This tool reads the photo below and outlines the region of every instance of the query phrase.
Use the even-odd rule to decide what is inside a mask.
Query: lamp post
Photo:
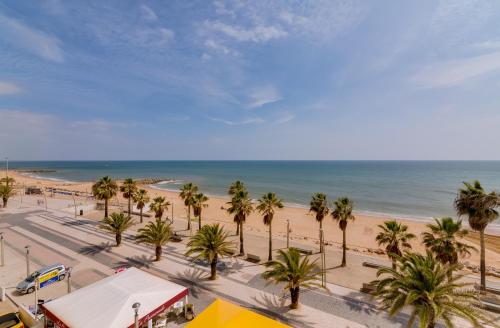
[[[135,328],[139,328],[138,318],[138,314],[141,303],[137,302],[133,304],[132,307],[134,310],[134,326]]]
[[[6,185],[8,185],[8,157],[5,157],[6,165]]]
[[[0,253],[1,251],[0,258],[1,265],[3,268],[4,264],[4,258],[5,260],[4,253],[4,241],[3,232],[0,232]]]
[[[26,247],[25,245],[26,253],[26,261],[27,277],[31,276],[30,275],[30,266],[29,255],[30,247],[28,244]]]
[[[39,278],[38,275],[35,279],[35,284],[34,297],[35,299],[34,310],[35,308],[34,312],[35,318],[37,318],[38,310],[38,296],[37,292],[39,288]]]
[[[71,285],[70,281],[71,277],[71,273],[73,268],[72,267],[68,267],[66,268],[67,276],[67,292],[68,294],[71,293]]]

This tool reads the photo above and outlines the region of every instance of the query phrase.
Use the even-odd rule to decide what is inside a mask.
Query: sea
[[[159,189],[172,190],[177,191],[184,182],[192,182],[199,186],[200,190],[209,195],[225,196],[229,185],[236,179],[244,182],[253,198],[258,198],[265,192],[274,192],[290,206],[307,207],[312,194],[318,192],[325,193],[331,201],[342,196],[347,196],[354,201],[356,211],[360,213],[398,217],[420,220],[446,216],[456,217],[453,202],[463,181],[479,180],[487,190],[500,190],[500,161],[15,161],[9,163],[9,168],[18,169],[44,169],[52,171],[25,173],[34,177],[71,182],[93,181],[105,175],[118,179],[131,178],[163,178],[161,182],[152,186]]]

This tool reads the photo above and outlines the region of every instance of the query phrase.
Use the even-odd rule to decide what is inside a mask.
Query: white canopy
[[[165,280],[133,267],[121,272],[42,305],[45,315],[61,328],[93,328],[98,327],[121,328],[134,327],[134,311],[131,306],[136,302],[140,302],[139,315],[139,322],[142,324],[163,311],[188,294],[187,288]]]

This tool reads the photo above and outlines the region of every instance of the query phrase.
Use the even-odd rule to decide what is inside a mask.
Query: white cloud
[[[205,44],[206,47],[214,51],[222,53],[226,55],[230,54],[234,55],[238,55],[240,54],[236,51],[227,47],[212,39],[207,39],[204,44]]]
[[[276,102],[282,99],[281,95],[279,93],[275,87],[271,86],[266,86],[258,88],[253,90],[249,97],[250,99],[248,106],[250,108],[255,108],[260,107],[266,104]]]
[[[411,79],[422,88],[430,88],[449,87],[459,85],[466,82],[471,79],[495,72],[500,70],[500,51],[488,54],[461,59],[452,60],[444,62],[435,63],[426,67]]]
[[[62,62],[64,59],[63,51],[60,46],[62,41],[54,37],[37,30],[31,28],[15,20],[0,14],[0,38],[2,38],[6,41],[22,49],[45,59],[57,62]]]
[[[9,95],[18,93],[22,91],[22,89],[17,85],[16,84],[4,81],[0,81],[0,95]]]
[[[158,20],[158,17],[154,11],[149,7],[143,4],[143,5],[140,6],[141,16],[144,19],[148,21],[154,21]]]
[[[238,41],[266,42],[272,39],[276,39],[284,37],[287,35],[287,32],[282,29],[278,26],[272,26],[258,25],[251,28],[246,28],[238,26],[229,25],[219,21],[205,21],[205,27],[210,29],[216,32],[219,32],[225,35]]]
[[[276,124],[283,124],[293,120],[296,116],[295,114],[287,113],[285,114],[284,114],[280,117],[278,117],[275,121]]]
[[[257,117],[251,118],[246,118],[242,120],[238,121],[233,121],[220,118],[214,118],[210,117],[209,119],[214,122],[218,122],[223,123],[230,126],[246,125],[251,124],[258,124],[266,122],[261,118]]]

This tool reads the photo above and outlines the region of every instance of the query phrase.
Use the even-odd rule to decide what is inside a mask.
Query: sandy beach
[[[307,209],[295,207],[286,207],[278,212],[273,222],[273,235],[277,238],[286,238],[287,219],[290,223],[291,233],[291,239],[314,247],[318,245],[319,226],[314,217]],[[389,218],[381,217],[356,214],[356,220],[349,223],[347,233],[347,243],[351,252],[357,252],[385,258],[384,254],[375,254],[382,251],[375,241],[375,237],[379,230],[378,226]],[[78,183],[69,183],[33,178],[14,171],[9,171],[9,175],[15,179],[18,186],[55,187],[74,191],[87,192],[91,190],[92,182]],[[235,230],[235,225],[232,218],[225,210],[228,198],[218,197],[210,197],[209,205],[203,212],[203,219],[204,223],[218,222],[226,226],[229,231]],[[173,206],[174,218],[187,218],[187,212],[177,192],[161,190],[144,185],[140,187],[147,189],[151,196],[165,196]],[[341,230],[332,218],[329,216],[324,219],[325,240],[328,248],[340,248],[342,240]],[[489,236],[487,240],[487,265],[493,267],[500,268],[500,238],[496,236]],[[411,232],[419,237],[411,243],[414,250],[420,252],[425,251],[420,238],[421,233],[426,230],[426,223],[407,219],[396,219],[408,225]],[[262,221],[262,217],[255,211],[247,219],[245,230],[260,234],[267,234],[267,228]],[[478,234],[472,233],[467,237],[467,242],[478,249]],[[479,252],[474,252],[471,256],[463,260],[475,264],[479,263]],[[126,206],[126,200],[119,195],[110,204],[117,206]],[[167,214],[171,216],[171,207]],[[463,227],[468,227],[466,220]],[[251,250],[251,244],[246,248]],[[257,194],[252,197],[257,198]]]

